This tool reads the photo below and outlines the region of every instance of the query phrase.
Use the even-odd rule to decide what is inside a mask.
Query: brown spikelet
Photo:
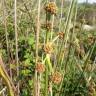
[[[53,74],[51,79],[53,83],[58,84],[62,81],[62,76],[60,72],[57,72],[53,73]]]
[[[58,34],[60,39],[63,39],[64,37],[64,32],[59,32]]]
[[[53,47],[51,43],[47,43],[44,47],[45,48],[43,48],[46,54],[51,54],[53,51]]]
[[[40,62],[38,62],[36,66],[36,69],[38,73],[43,73],[45,70],[45,65]]]
[[[45,8],[46,12],[48,12],[52,14],[56,15],[57,11],[57,7],[55,3],[56,2],[50,2],[46,4]]]

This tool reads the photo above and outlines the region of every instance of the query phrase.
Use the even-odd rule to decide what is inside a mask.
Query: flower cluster
[[[51,79],[53,83],[58,84],[61,82],[62,78],[62,76],[60,72],[57,72],[53,73],[53,74]]]
[[[50,54],[53,52],[53,48],[52,43],[47,43],[44,47],[44,49],[45,53]]]
[[[59,32],[58,34],[60,39],[63,39],[64,37],[64,32]]]
[[[57,7],[55,3],[56,2],[48,2],[50,3],[46,4],[45,8],[46,12],[48,12],[52,14],[56,15],[57,11]]]
[[[38,62],[36,66],[36,69],[38,73],[43,73],[45,70],[45,65],[40,62]]]

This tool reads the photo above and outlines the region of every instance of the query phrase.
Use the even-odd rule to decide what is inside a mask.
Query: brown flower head
[[[47,43],[44,47],[44,49],[45,53],[50,54],[53,52],[53,48],[52,43]]]
[[[63,39],[64,37],[64,32],[59,32],[58,34],[60,39]]]
[[[45,70],[45,65],[40,62],[38,62],[36,66],[36,69],[38,73],[43,73]]]
[[[53,73],[53,74],[51,79],[53,83],[58,84],[61,82],[62,78],[62,76],[60,72],[57,72]]]
[[[57,12],[57,7],[55,3],[56,2],[50,2],[46,4],[45,8],[46,12],[48,12],[52,14],[56,14]]]

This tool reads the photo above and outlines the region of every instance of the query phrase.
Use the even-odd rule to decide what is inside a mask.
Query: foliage
[[[61,1],[56,0],[56,5],[54,2],[48,3],[47,1],[49,0],[40,0],[41,2],[36,2],[39,1],[39,0],[23,1],[24,0],[19,1],[17,0],[17,25],[18,43],[17,47],[18,47],[18,54],[19,69],[20,70],[17,70],[16,53],[16,36],[14,26],[14,12],[13,8],[15,3],[11,0],[6,0],[8,1],[3,0],[5,1],[5,5],[2,5],[3,7],[2,8],[0,3],[1,11],[1,15],[0,19],[3,23],[0,23],[0,54],[2,54],[3,62],[6,67],[5,72],[7,72],[10,77],[10,79],[15,86],[17,88],[17,84],[19,81],[19,89],[20,91],[19,96],[36,96],[37,93],[42,96],[91,96],[95,96],[96,92],[96,75],[95,77],[96,71],[96,31],[94,30],[89,31],[83,30],[83,25],[89,23],[94,26],[96,21],[92,21],[92,20],[88,18],[92,17],[90,15],[96,11],[96,4],[85,4],[87,3],[79,4],[78,5],[77,0],[65,1],[61,0]],[[4,86],[10,87],[8,90],[5,90],[4,94],[9,95],[10,93],[10,89],[12,90],[10,84],[9,85],[3,81],[2,80],[3,76],[0,75],[0,93]],[[4,14],[3,9],[4,6],[5,6],[6,6],[6,14]],[[0,67],[0,73],[2,73],[1,70],[4,69]],[[6,17],[5,21],[1,18]],[[18,89],[14,90],[14,94],[16,90],[16,94]],[[17,75],[18,71],[19,71],[19,75],[18,77]],[[80,20],[84,19],[86,22]],[[5,78],[7,77],[4,72]],[[37,63],[39,65],[39,69],[37,65]],[[37,7],[40,7],[41,4],[41,9]],[[8,41],[8,45],[7,46],[7,41]],[[7,35],[8,40],[6,38]],[[39,13],[40,10],[40,15]],[[95,15],[96,17],[96,12]],[[38,24],[40,23],[41,25]],[[72,23],[72,28],[71,26]],[[5,32],[7,31],[8,33]],[[13,96],[15,95],[10,95]]]

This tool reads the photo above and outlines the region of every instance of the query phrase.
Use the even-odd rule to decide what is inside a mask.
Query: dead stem
[[[9,91],[11,92],[12,90],[12,94],[14,94],[15,90],[16,91],[15,87],[8,74],[5,68],[3,61],[1,57],[1,54],[0,56],[0,74],[3,78],[5,82],[6,82],[8,87],[9,87]],[[13,96],[15,95],[11,95]],[[13,90],[14,90],[14,91],[13,92]]]
[[[15,11],[14,18],[15,16],[14,20],[15,18],[14,24],[15,22],[15,39],[16,51],[16,58],[17,70],[17,79],[19,76],[19,69],[18,56],[18,38],[17,25],[17,0],[15,0],[14,3],[14,13]],[[19,81],[17,84],[17,92],[18,96],[19,96],[20,91],[19,88]]]
[[[40,12],[41,4],[41,0],[38,0],[38,11],[37,20],[37,24],[36,37],[36,51],[35,55],[36,53],[36,58],[35,65],[35,67],[38,61],[38,48],[39,40],[40,26]],[[37,75],[37,71],[35,69],[35,96],[40,96],[40,84],[39,86],[40,82],[39,79]]]
[[[8,59],[9,62],[9,43],[8,40],[9,42],[8,38],[7,25],[6,14],[6,10],[5,5],[6,7],[5,2],[5,0],[2,1],[3,11],[4,23],[5,30],[6,40],[7,49]]]

